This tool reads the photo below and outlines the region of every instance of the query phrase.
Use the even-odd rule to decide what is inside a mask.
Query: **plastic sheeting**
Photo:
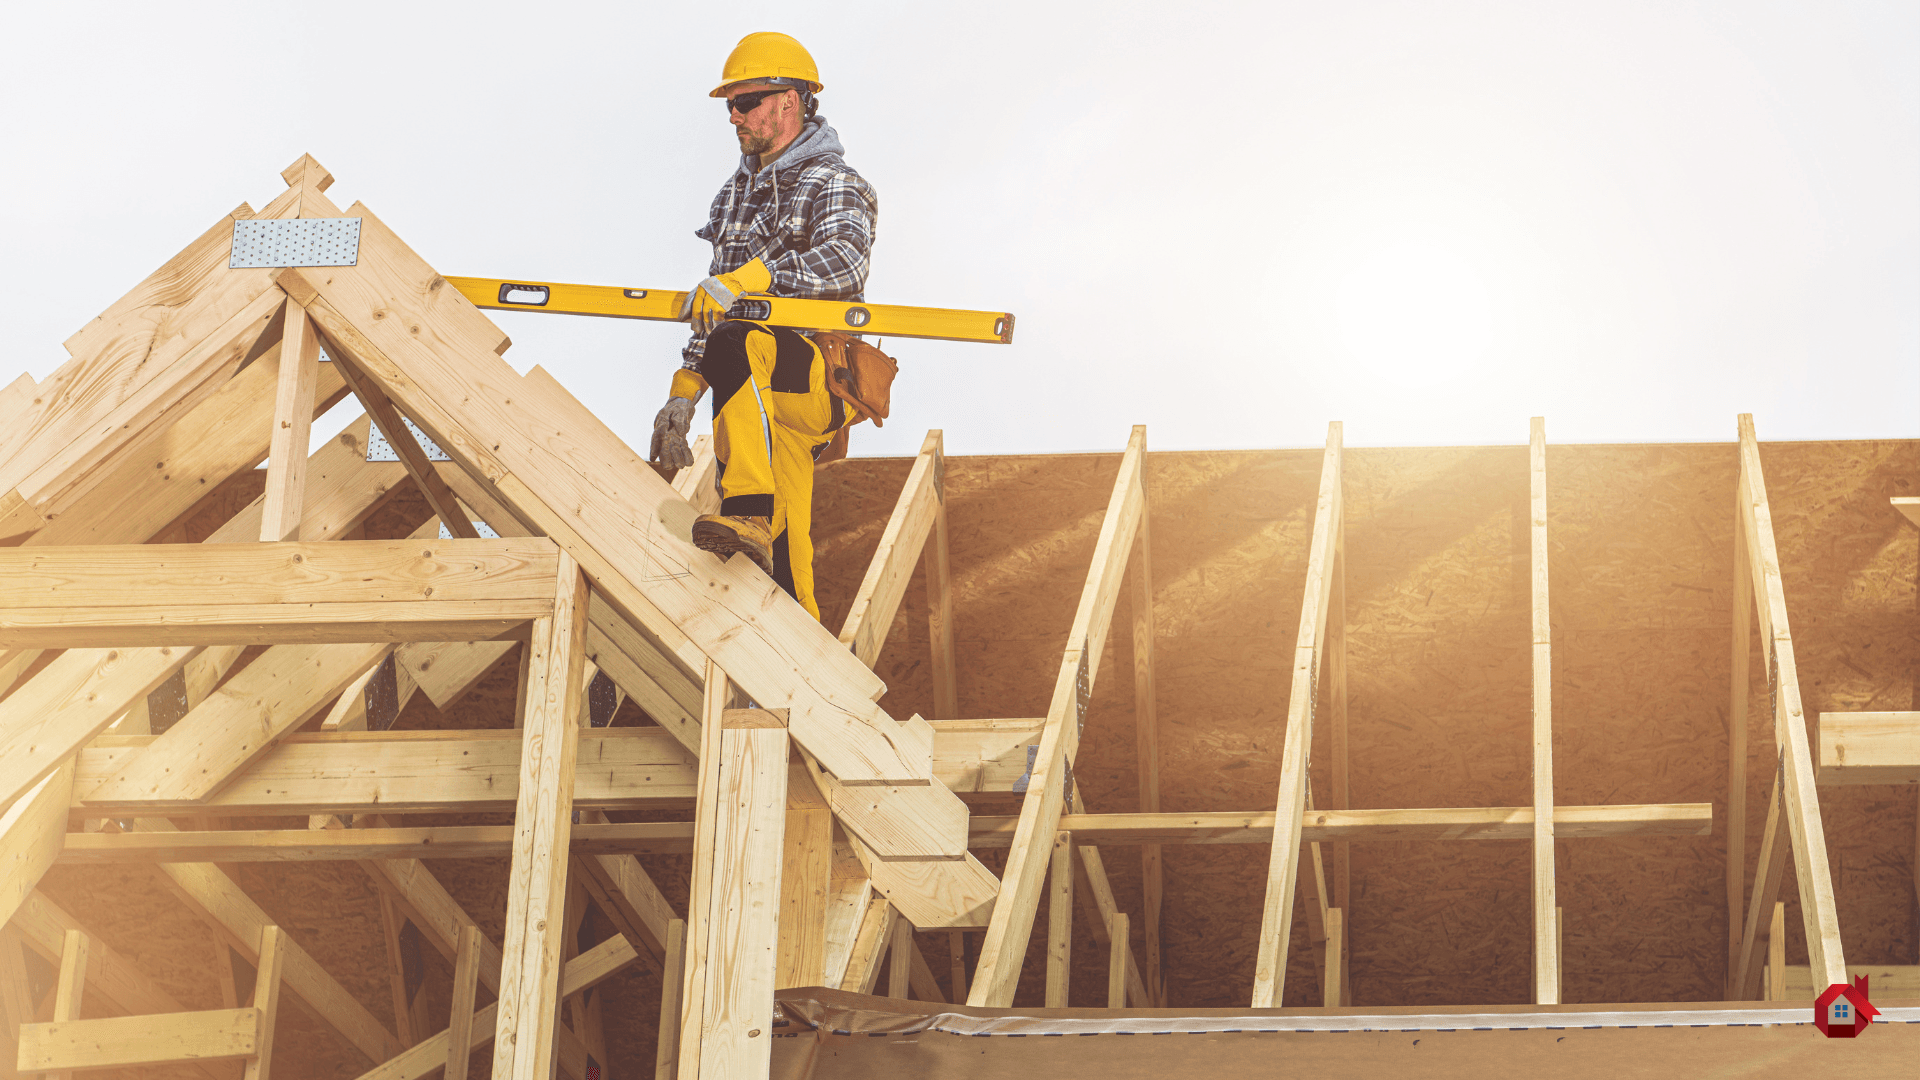
[[[1395,1075],[1431,1077],[1548,1076],[1561,1080],[1720,1075],[1745,1077],[1790,1076],[1804,1080],[1808,1069],[1846,1069],[1858,1076],[1914,1075],[1920,1056],[1920,1003],[1881,1005],[1883,1017],[1856,1040],[1826,1039],[1812,1024],[1812,1007],[1729,1003],[1600,1006],[1249,1010],[997,1010],[941,1006],[812,988],[779,993],[771,1076],[785,1080],[892,1080],[899,1077],[1029,1076],[1065,1080],[1129,1080],[1136,1077],[1198,1076],[1218,1080],[1258,1077]]]

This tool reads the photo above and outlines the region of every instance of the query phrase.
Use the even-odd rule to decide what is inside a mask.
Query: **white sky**
[[[944,427],[949,453],[1117,449],[1137,422],[1157,449],[1318,445],[1328,419],[1344,419],[1348,445],[1524,443],[1529,415],[1545,414],[1554,441],[1731,440],[1737,411],[1754,411],[1763,439],[1920,437],[1920,5],[1909,2],[1334,2],[1238,4],[415,4],[309,4],[13,4],[0,52],[6,120],[0,147],[4,381],[22,367],[43,379],[66,358],[59,342],[243,198],[259,208],[283,188],[277,171],[306,151],[335,173],[334,200],[365,202],[442,273],[684,289],[705,272],[708,249],[691,234],[738,156],[720,106],[706,97],[733,42],[753,29],[795,33],[822,65],[822,109],[882,198],[869,300],[1015,311],[1014,346],[894,341],[903,369],[888,427],[855,433],[856,454],[913,453],[927,427]],[[672,324],[500,314],[517,368],[545,365],[631,443],[642,447],[685,334]]]

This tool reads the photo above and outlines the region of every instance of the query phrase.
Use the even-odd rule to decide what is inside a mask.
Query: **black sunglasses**
[[[729,112],[738,112],[744,115],[752,112],[768,97],[786,93],[789,88],[783,87],[740,94],[726,101]]]

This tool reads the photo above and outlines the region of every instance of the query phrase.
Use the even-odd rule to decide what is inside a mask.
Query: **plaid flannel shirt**
[[[773,163],[750,172],[745,159],[711,204],[708,222],[695,233],[714,245],[709,274],[725,274],[759,257],[772,272],[771,296],[862,301],[876,225],[878,202],[874,187],[843,161],[838,136],[821,116],[808,121],[794,144]],[[695,333],[683,349],[683,367],[698,371],[706,337]]]

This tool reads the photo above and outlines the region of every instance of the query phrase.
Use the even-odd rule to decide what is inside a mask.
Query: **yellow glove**
[[[754,260],[726,274],[707,277],[690,290],[687,303],[682,312],[683,317],[689,317],[695,332],[702,335],[711,333],[739,297],[744,294],[765,292],[771,285],[771,272],[760,258]]]

